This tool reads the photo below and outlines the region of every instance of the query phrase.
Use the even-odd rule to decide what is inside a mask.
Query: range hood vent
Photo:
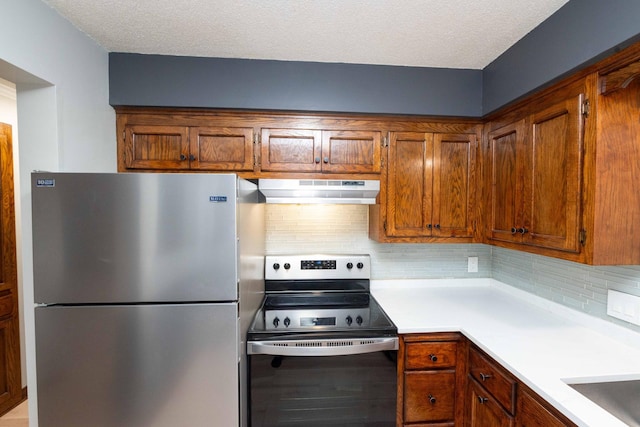
[[[322,179],[318,180],[304,179],[259,179],[258,186],[259,190],[266,198],[267,203],[317,204],[376,204],[375,200],[380,188],[380,182],[376,180],[338,180]]]

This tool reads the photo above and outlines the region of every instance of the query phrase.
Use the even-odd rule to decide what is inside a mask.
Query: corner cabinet
[[[466,364],[466,340],[459,334],[434,333],[421,335],[401,335],[398,359],[398,393],[397,426],[431,426],[438,427],[461,425],[464,415],[463,398]]]
[[[465,131],[454,131],[408,132],[394,131],[389,133],[386,157],[386,168],[382,173],[380,204],[370,209],[370,237],[382,242],[474,242],[476,219],[476,196],[479,185],[476,169],[476,153],[478,149],[478,135],[472,128]]]
[[[584,106],[584,93],[570,95],[566,98],[534,113],[527,117],[488,133],[491,181],[490,239],[501,240],[579,253],[579,235],[580,229],[582,169]]]
[[[584,146],[584,128],[586,105],[584,84],[578,84],[542,103],[524,117],[515,119],[490,130],[486,136],[488,165],[485,180],[488,184],[489,198],[487,233],[488,239],[494,243],[504,242],[538,247],[577,254],[581,251],[583,166]]]
[[[640,265],[640,232],[636,226],[640,219],[640,192],[637,187],[640,170],[640,123],[637,116],[640,91],[640,42],[574,75],[491,116],[485,124],[481,161],[483,170],[485,226],[485,242],[494,245],[592,265]]]

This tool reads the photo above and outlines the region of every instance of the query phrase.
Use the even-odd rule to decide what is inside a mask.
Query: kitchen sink
[[[578,384],[567,384],[612,414],[632,427],[640,427],[640,380],[629,380],[627,381],[599,382]]]

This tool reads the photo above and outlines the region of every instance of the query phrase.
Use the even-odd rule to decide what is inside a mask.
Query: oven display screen
[[[300,326],[336,326],[336,317],[304,317],[300,319]]]
[[[336,260],[301,260],[301,270],[336,270]]]

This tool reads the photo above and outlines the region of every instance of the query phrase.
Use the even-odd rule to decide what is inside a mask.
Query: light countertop
[[[568,308],[491,279],[447,279],[443,280],[372,280],[371,292],[398,328],[398,333],[461,332],[520,380],[544,398],[579,426],[600,427],[624,427],[624,423],[567,385],[573,383],[634,379],[640,379],[640,334],[619,326]]]

